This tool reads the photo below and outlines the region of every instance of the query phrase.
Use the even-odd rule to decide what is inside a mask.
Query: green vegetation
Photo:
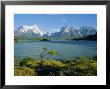
[[[60,61],[59,61],[51,59],[46,59],[42,60],[42,67],[41,65],[41,61],[36,59],[30,58],[25,58],[22,60],[20,59],[19,61],[17,58],[15,59],[14,70],[14,75],[17,76],[96,76],[97,74],[97,61],[92,58],[85,57],[81,57],[73,60],[63,61],[64,62]]]
[[[17,59],[19,58],[15,57],[14,64],[14,75],[17,76],[96,76],[97,74],[97,61],[96,57],[91,58],[87,57],[82,57],[70,60],[62,61],[60,61],[52,59],[47,59],[46,56],[49,55],[58,56],[62,56],[55,50],[50,50],[46,48],[43,48],[41,51],[41,52],[39,56],[40,56],[40,60],[38,59],[36,59],[28,57],[21,59]]]
[[[51,60],[44,60],[42,66],[42,68],[61,68],[65,67],[65,64],[60,61],[58,61],[50,59]]]
[[[28,67],[15,67],[14,70],[14,75],[17,76],[35,76],[36,74],[35,70]]]
[[[24,41],[50,41],[51,37],[29,37],[31,38],[23,37],[19,37],[15,36],[14,39],[15,44],[16,43]]]
[[[71,75],[78,76],[93,76],[97,75],[97,62],[94,60],[90,58],[85,57],[82,57],[78,58],[78,59],[65,62],[68,66],[67,67],[66,72],[65,70],[63,71],[64,75],[68,75],[69,77],[69,75],[73,76]]]
[[[40,40],[43,41],[49,41],[51,40],[45,39]]]

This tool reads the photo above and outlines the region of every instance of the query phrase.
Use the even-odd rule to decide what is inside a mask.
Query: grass
[[[59,61],[52,59],[47,59],[43,60],[42,64],[41,65],[41,61],[36,59],[31,58],[27,57],[29,58],[23,58],[22,60],[17,58],[15,58],[14,65],[14,75],[17,76],[96,76],[97,74],[97,62],[96,57],[94,61],[94,58],[84,57],[77,58],[73,60],[63,61]]]

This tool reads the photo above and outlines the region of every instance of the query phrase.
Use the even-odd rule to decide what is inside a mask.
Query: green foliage
[[[38,70],[39,67],[40,69],[43,74],[43,75],[48,76],[96,76],[97,74],[97,61],[96,61],[91,58],[85,57],[82,57],[72,60],[65,61],[63,62],[51,59],[45,60],[43,60],[42,65],[41,67],[40,64],[40,60],[35,59],[31,58],[25,58],[21,61],[17,59],[15,59],[15,63],[14,61],[15,65],[14,72],[15,76],[34,76],[38,75],[39,76],[41,75]]]
[[[18,37],[14,37],[14,41],[15,43],[19,42],[20,38]]]
[[[41,51],[40,56],[40,60],[35,59],[28,57],[24,58],[21,60],[19,60],[19,59],[15,57],[14,64],[14,75],[17,76],[37,76],[35,75],[42,76],[96,76],[97,74],[97,62],[96,56],[94,61],[94,58],[84,57],[77,58],[73,60],[63,61],[58,61],[53,59],[49,60],[51,59],[46,59],[46,56],[49,55],[55,55],[59,56],[59,53],[55,50],[50,50],[46,48],[43,48]]]
[[[43,39],[40,37],[34,37],[30,39],[33,41],[41,41]]]
[[[50,71],[49,74],[45,74],[48,76],[96,76],[97,74],[97,62],[91,59],[91,58],[86,57],[82,57],[78,59],[67,61],[66,60],[63,64],[61,61],[49,60],[47,60],[43,62],[43,68],[51,68],[51,70],[55,68],[57,68],[56,71],[52,72],[54,71]]]
[[[48,53],[48,54],[53,55],[59,55],[59,53],[55,50],[50,50]]]
[[[68,65],[66,72],[65,70],[63,71],[65,75],[69,75],[82,76],[93,76],[97,75],[97,62],[91,59],[92,58],[84,57],[80,57],[79,59],[67,62],[67,66]]]
[[[14,76],[36,76],[36,74],[35,69],[33,69],[26,67],[15,67],[14,70]]]
[[[38,68],[39,62],[39,61],[33,59],[28,57],[27,57],[22,60],[21,61],[15,58],[14,65],[15,65],[14,68],[14,75],[17,76],[36,76],[37,75],[36,70],[37,66]]]
[[[14,36],[14,41],[15,43],[23,41],[50,41],[51,39],[51,37],[33,37],[27,36],[29,37],[25,36],[27,37],[23,36]]]
[[[44,58],[48,55],[59,56],[60,54],[55,50],[50,50],[46,48],[44,48],[41,50],[40,57],[42,59]]]
[[[47,68],[45,67],[50,68],[60,68],[65,67],[65,63],[64,65],[62,62],[54,60],[44,60],[42,66],[43,68]]]
[[[41,50],[40,57],[41,62],[39,66],[40,67],[42,67],[43,63],[43,61],[47,55],[49,55],[56,56],[54,55],[59,56],[59,53],[55,50],[50,50],[46,48],[44,48]]]
[[[40,62],[31,58],[24,58],[22,62],[20,62],[20,66],[25,66],[30,68],[34,68],[38,67],[39,63]]]
[[[20,62],[20,60],[16,57],[15,56],[14,62],[14,66],[19,66]]]

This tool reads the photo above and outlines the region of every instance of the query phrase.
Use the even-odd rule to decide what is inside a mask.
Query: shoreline
[[[57,42],[61,41],[59,42],[63,41],[61,42],[66,41],[76,41],[74,42],[83,41],[89,41],[98,42],[94,40],[55,40],[43,41],[39,41],[27,40],[21,40],[17,42],[13,42],[15,43],[26,42],[55,42],[59,41]]]

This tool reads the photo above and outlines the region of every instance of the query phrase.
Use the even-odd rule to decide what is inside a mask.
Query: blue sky
[[[66,26],[67,25],[69,27],[73,27],[77,29],[78,28],[82,26],[91,26],[95,28],[97,28],[97,15],[95,14],[15,14],[14,17],[14,28],[15,30],[19,27],[23,25],[35,25],[35,24],[39,26],[40,27],[42,31],[49,32],[53,32],[58,31],[60,30],[62,26]]]

